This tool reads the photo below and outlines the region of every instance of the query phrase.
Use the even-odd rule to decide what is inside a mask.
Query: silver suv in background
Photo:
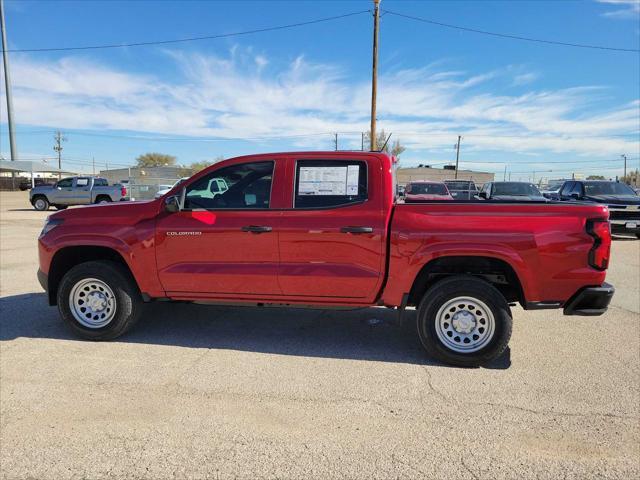
[[[115,202],[123,200],[127,193],[125,187],[118,184],[109,187],[106,179],[87,176],[78,176],[61,179],[53,185],[35,186],[30,192],[30,202],[36,210],[47,210],[49,206],[53,206],[58,209],[63,209],[72,205],[82,205]]]

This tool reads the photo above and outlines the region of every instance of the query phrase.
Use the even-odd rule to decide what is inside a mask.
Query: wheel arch
[[[94,202],[95,203],[99,203],[101,199],[105,198],[109,202],[113,202],[113,201],[112,197],[109,194],[103,193],[96,195]]]
[[[425,292],[439,281],[452,276],[465,274],[481,278],[494,286],[502,293],[509,303],[518,302],[525,305],[526,301],[521,280],[516,271],[508,262],[502,259],[490,256],[473,256],[451,255],[432,259],[423,266],[416,276],[410,290],[408,300],[408,305],[418,305]]]
[[[120,265],[133,281],[137,285],[136,279],[122,254],[115,249],[110,247],[89,245],[72,246],[64,247],[55,253],[51,261],[48,273],[48,300],[50,305],[57,305],[57,293],[60,282],[65,274],[72,268],[77,265],[90,261],[97,261],[102,260],[111,261]]]

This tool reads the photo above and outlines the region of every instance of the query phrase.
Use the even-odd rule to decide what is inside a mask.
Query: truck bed
[[[389,266],[388,277],[382,299],[385,305],[399,305],[411,290],[413,281],[428,262],[445,256],[460,257],[459,267],[464,274],[464,264],[471,264],[471,257],[490,257],[511,267],[522,287],[517,299],[526,308],[557,308],[563,304],[583,285],[601,285],[605,278],[605,272],[589,268],[587,259],[594,241],[587,232],[586,224],[588,219],[607,219],[608,213],[606,206],[560,203],[425,202],[425,203],[395,204],[391,225],[389,243]]]

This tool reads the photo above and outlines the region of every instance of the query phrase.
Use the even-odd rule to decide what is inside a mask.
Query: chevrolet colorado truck
[[[115,185],[109,186],[107,180],[103,178],[87,177],[78,176],[65,178],[60,180],[53,185],[45,185],[33,187],[30,192],[30,202],[36,210],[48,210],[50,205],[55,207],[60,210],[64,209],[71,205],[80,205],[98,203],[108,203],[122,200],[126,195],[126,188],[121,185]]]
[[[39,281],[48,294],[49,304],[57,305],[63,321],[79,336],[93,340],[112,340],[129,330],[143,313],[146,302],[169,300],[227,304],[310,306],[321,308],[379,306],[403,310],[411,305],[417,307],[417,333],[429,355],[458,366],[480,366],[498,357],[505,350],[512,331],[512,306],[519,302],[525,309],[563,309],[565,315],[599,315],[605,312],[615,289],[604,282],[610,254],[611,240],[607,206],[570,203],[439,201],[407,204],[396,202],[394,158],[378,152],[303,152],[250,155],[222,161],[194,175],[159,199],[61,211],[50,215],[39,238]],[[223,179],[228,188],[223,192],[208,192],[213,179]]]

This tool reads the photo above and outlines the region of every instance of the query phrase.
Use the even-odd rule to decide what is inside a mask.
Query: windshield
[[[635,195],[632,189],[625,184],[616,182],[585,182],[584,185],[586,195]]]
[[[474,182],[466,181],[445,181],[446,184],[450,191],[458,191],[477,190],[476,186],[475,186]]]
[[[522,196],[541,196],[541,194],[535,185],[526,183],[510,182],[512,183],[495,183],[493,189],[492,196],[499,195]]]
[[[443,184],[433,183],[412,183],[407,186],[406,193],[416,195],[422,194],[441,195],[448,195],[447,187]]]

